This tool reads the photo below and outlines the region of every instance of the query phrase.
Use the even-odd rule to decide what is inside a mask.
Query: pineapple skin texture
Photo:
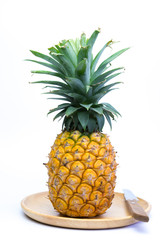
[[[117,164],[115,158],[116,154],[107,135],[99,132],[94,132],[88,136],[77,131],[69,132],[65,131],[58,135],[53,145],[49,154],[49,161],[47,164],[49,178],[48,182],[49,192],[49,198],[54,208],[61,214],[72,217],[92,217],[103,214],[111,205],[114,194]]]

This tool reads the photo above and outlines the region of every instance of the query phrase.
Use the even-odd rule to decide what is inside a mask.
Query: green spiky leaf
[[[60,117],[62,118],[65,114],[65,110],[63,110],[59,112],[53,119],[53,121]]]
[[[70,126],[72,122],[72,118],[66,118],[65,121],[65,126],[67,131],[70,131]]]
[[[81,125],[85,132],[86,128],[86,127],[88,123],[89,119],[89,115],[88,111],[80,111],[82,112],[78,112],[78,119]]]
[[[50,75],[58,77],[62,79],[64,79],[64,75],[59,73],[49,71],[39,70],[32,70],[31,73],[42,74]]]
[[[112,75],[106,78],[105,79],[105,80],[100,82],[94,86],[93,85],[94,89],[94,93],[101,89],[107,82],[111,80],[117,76],[121,74],[122,73],[115,73],[117,74],[112,74]]]
[[[97,90],[96,88],[93,92],[95,95],[95,93],[98,94],[96,93],[106,92],[107,93],[109,89],[110,89],[114,86],[122,83],[124,82],[114,82],[116,83],[109,84],[104,87],[102,87],[99,89]]]
[[[80,41],[81,47],[86,47],[87,42],[86,35],[85,33],[82,33]]]
[[[86,59],[82,59],[84,60],[81,60],[77,66],[75,72],[77,77],[78,76],[79,78],[79,76],[84,75],[84,74],[86,70],[87,65],[86,64]]]
[[[111,119],[107,111],[104,110],[104,114],[106,119],[108,122],[110,126],[110,129],[112,129],[112,124]]]
[[[97,106],[95,107],[91,107],[91,111],[92,110],[100,115],[104,114],[103,113],[103,109],[102,106]]]
[[[92,33],[92,34],[90,38],[88,39],[87,43],[91,48],[92,49],[95,42],[99,33],[100,33],[100,29],[96,30]]]
[[[84,59],[88,59],[89,52],[90,48],[90,46],[84,46],[86,47],[81,47],[77,56],[78,64]]]
[[[65,74],[65,72],[63,66],[61,65],[51,57],[36,51],[30,50],[30,51],[33,55],[42,59],[52,64],[53,68],[58,72],[64,74]]]
[[[95,131],[96,130],[96,126],[97,126],[96,124],[96,120],[95,119],[90,117],[88,122],[87,126],[89,133],[91,133]]]
[[[111,62],[123,53],[129,49],[130,48],[126,48],[124,49],[123,49],[115,53],[101,63],[96,71],[94,72],[93,77],[94,79],[103,73],[107,66],[107,65],[111,64],[109,63]]]
[[[92,84],[95,85],[101,84],[104,80],[105,82],[105,79],[113,73],[120,70],[125,69],[122,67],[118,68],[116,68],[106,72],[100,75],[96,78],[92,80]],[[110,77],[113,77],[111,79],[116,76],[121,73],[118,73],[117,75],[115,74],[114,74]]]
[[[65,89],[68,89],[70,87],[68,85],[59,81],[51,81],[43,80],[45,81],[41,81],[29,82],[32,84],[39,83],[46,84],[47,86],[47,84],[51,86],[57,86],[61,87]]]
[[[71,107],[68,107],[65,113],[65,114],[67,117],[71,115],[76,112],[79,108],[70,106]]]
[[[48,116],[51,112],[52,113],[56,111],[58,111],[62,109],[66,109],[69,105],[70,107],[70,104],[65,103],[63,104],[58,105],[58,107],[50,110],[48,113]]]
[[[99,130],[100,131],[102,131],[104,124],[105,120],[103,115],[101,115],[97,114],[96,116],[98,124]]]
[[[87,109],[87,112],[93,104],[92,103],[90,104],[80,104],[81,106]]]
[[[91,66],[91,73],[93,74],[95,70],[97,64],[100,58],[106,47],[111,46],[112,43],[113,45],[113,41],[111,40],[105,44],[102,49],[98,52],[96,56],[93,60]]]
[[[104,108],[109,111],[112,112],[117,116],[119,115],[120,117],[121,115],[111,104],[107,103],[102,103]]]
[[[67,83],[69,84],[74,91],[80,93],[80,94],[84,94],[85,90],[85,87],[83,83],[80,79],[76,78],[70,78],[72,77],[68,78],[70,77],[66,78]]]
[[[77,77],[81,80],[86,87],[86,93],[87,91],[87,86],[91,85],[90,84],[90,68],[89,63],[87,59],[88,58],[83,58],[85,59],[81,60],[81,63],[80,61],[76,69],[76,73],[75,71]]]

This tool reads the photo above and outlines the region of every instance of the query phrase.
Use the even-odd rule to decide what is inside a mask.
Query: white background
[[[115,239],[123,237],[123,239],[158,239],[159,233],[159,220],[158,216],[159,208],[158,194],[159,186],[159,153],[160,113],[159,109],[160,97],[159,60],[160,46],[159,25],[160,21],[159,12],[159,1],[137,0],[131,1],[123,0],[105,1],[101,0],[95,1],[86,1],[63,0],[59,1],[49,0],[42,1],[38,0],[30,0],[26,1],[20,0],[1,0],[0,5],[0,149],[0,222],[2,239],[41,239],[71,239],[88,237],[94,239]],[[61,122],[52,122],[52,116],[46,117],[47,111],[58,103],[47,100],[40,85],[29,85],[29,81],[36,80],[37,76],[31,76],[30,70],[38,69],[36,64],[22,61],[27,58],[33,58],[29,50],[30,48],[47,54],[47,48],[63,39],[79,37],[82,32],[86,32],[88,37],[97,27],[101,27],[101,33],[98,38],[94,51],[98,51],[104,43],[111,39],[121,42],[113,45],[113,51],[109,50],[104,53],[104,57],[121,48],[130,46],[131,48],[114,62],[113,66],[125,66],[126,72],[118,79],[124,82],[120,89],[111,93],[102,100],[110,101],[123,115],[113,125],[113,131],[106,125],[103,131],[109,134],[112,142],[118,152],[117,160],[119,164],[117,175],[117,182],[116,191],[120,191],[124,188],[129,188],[138,196],[148,200],[152,205],[149,223],[139,223],[125,228],[108,230],[77,230],[58,228],[40,224],[26,218],[21,209],[20,202],[25,196],[38,192],[46,191],[47,172],[42,163],[48,161],[47,156],[56,136],[61,130]]]

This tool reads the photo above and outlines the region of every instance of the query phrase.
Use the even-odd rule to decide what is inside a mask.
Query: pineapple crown
[[[99,60],[104,50],[109,47],[114,43],[112,40],[108,41],[97,54],[94,58],[92,52],[92,50],[100,30],[99,29],[93,32],[90,38],[87,39],[85,33],[82,34],[80,39],[72,40],[63,40],[56,45],[48,49],[49,51],[49,56],[35,51],[30,50],[33,55],[46,61],[44,62],[26,59],[49,68],[53,71],[31,71],[32,73],[41,74],[45,74],[58,77],[58,81],[50,81],[50,80],[31,82],[34,83],[40,83],[44,84],[51,89],[51,90],[45,94],[56,95],[59,97],[49,99],[63,100],[65,102],[59,105],[55,108],[50,110],[48,113],[49,114],[59,111],[55,116],[53,120],[60,118],[64,118],[62,126],[62,129],[68,131],[77,130],[84,132],[102,131],[105,120],[106,119],[112,129],[112,121],[120,114],[110,103],[99,103],[103,96],[116,89],[115,86],[123,82],[108,83],[110,80],[122,73],[123,67],[107,70],[111,66],[111,62],[129,48],[126,48],[119,51],[110,56],[97,66]]]

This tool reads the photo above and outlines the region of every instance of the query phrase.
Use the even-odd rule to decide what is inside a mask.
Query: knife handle
[[[149,221],[149,217],[148,216],[142,207],[138,204],[137,200],[133,200],[135,199],[131,200],[126,200],[127,206],[131,214],[135,219],[140,221],[147,222]]]

